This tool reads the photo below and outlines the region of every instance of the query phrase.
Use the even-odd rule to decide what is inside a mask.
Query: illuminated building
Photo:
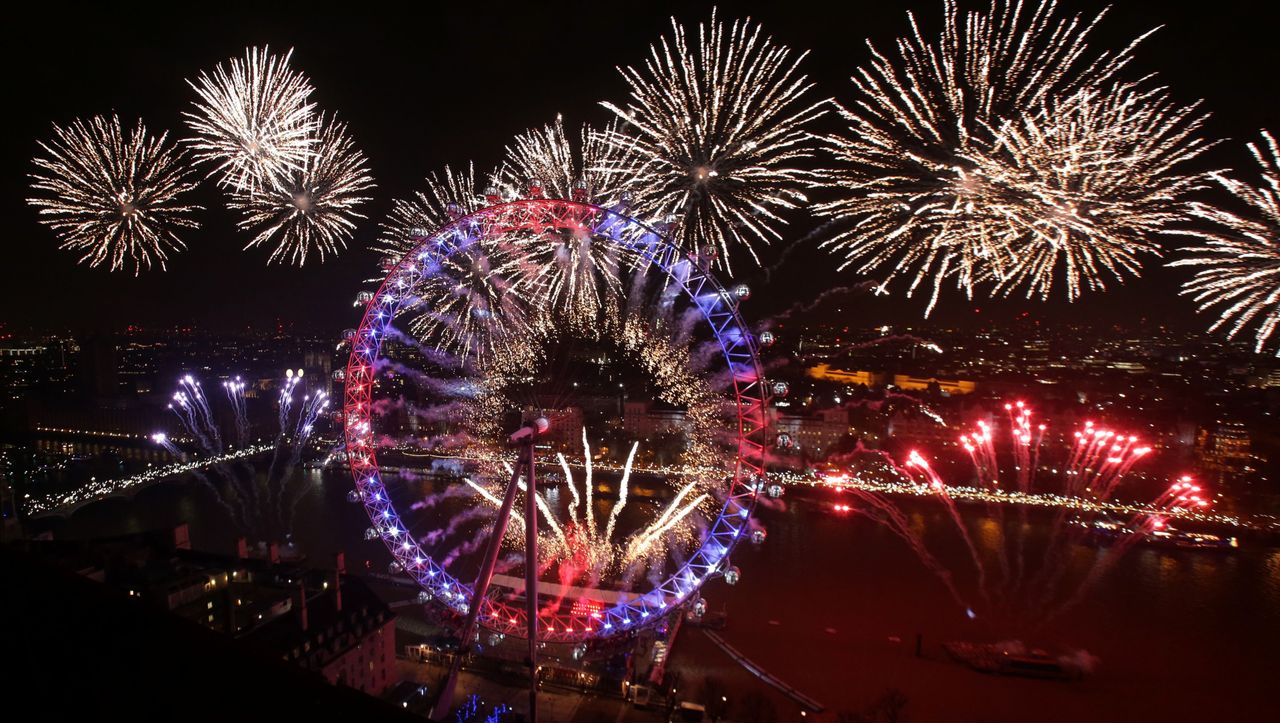
[[[655,410],[649,402],[629,401],[624,404],[623,426],[625,431],[635,440],[650,440],[663,433],[672,432],[683,432],[688,429],[684,411],[678,410]]]
[[[958,433],[951,427],[939,424],[936,420],[925,415],[917,413],[897,412],[889,420],[887,435],[893,438],[912,443],[924,445],[932,449],[958,446]]]
[[[940,379],[933,377],[927,378],[896,374],[893,377],[893,385],[902,390],[915,391],[927,391],[935,384],[943,395],[950,396],[969,394],[977,391],[977,382],[965,380],[952,380]]]
[[[851,431],[847,410],[838,407],[819,411],[810,416],[779,415],[774,425],[776,433],[789,435],[795,449],[807,458],[816,459],[825,457],[833,447]]]
[[[1201,458],[1205,468],[1219,472],[1239,471],[1246,468],[1252,460],[1251,441],[1247,428],[1239,422],[1219,422],[1213,430],[1202,429],[1197,440]]]
[[[883,386],[888,379],[888,374],[866,371],[852,371],[833,368],[829,363],[820,363],[808,369],[807,374],[812,378],[850,385],[864,385],[868,387]]]
[[[579,407],[572,406],[560,409],[546,409],[536,410],[530,407],[524,409],[524,419],[530,419],[538,412],[549,421],[550,425],[546,432],[541,435],[543,442],[559,447],[572,446],[580,446],[580,442],[584,420],[583,410]]]
[[[251,557],[242,538],[236,557],[192,551],[186,524],[167,531],[84,543],[51,541],[40,545],[43,552],[61,558],[81,575],[236,640],[240,645],[324,676],[330,684],[349,687],[371,695],[380,695],[398,682],[395,653],[395,614],[361,579],[346,575],[343,555],[337,555],[335,570],[308,570],[280,560],[277,546],[271,545],[266,559]]]

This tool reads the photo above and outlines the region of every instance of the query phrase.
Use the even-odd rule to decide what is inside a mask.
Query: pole
[[[513,467],[512,476],[504,495],[495,524],[487,545],[482,567],[477,577],[458,649],[443,687],[431,714],[431,719],[442,720],[450,711],[457,678],[465,652],[469,648],[477,626],[480,609],[489,587],[514,502],[520,471],[525,462],[523,451]]]
[[[537,534],[536,483],[534,468],[534,440],[530,438],[525,444],[522,453],[526,460],[524,465],[527,469],[526,508],[526,542],[525,559],[527,631],[529,650],[530,681],[529,696],[529,723],[537,723],[537,623],[538,601]]]

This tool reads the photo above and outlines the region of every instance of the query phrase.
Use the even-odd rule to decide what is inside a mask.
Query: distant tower
[[[332,354],[326,349],[314,349],[304,352],[303,365],[308,383],[308,389],[317,391],[322,390],[329,394],[333,394],[332,385]]]

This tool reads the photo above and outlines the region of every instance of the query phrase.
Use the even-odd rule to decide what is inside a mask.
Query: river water
[[[1095,672],[1081,681],[1064,682],[1007,678],[980,674],[945,660],[939,643],[949,640],[988,640],[999,635],[986,620],[970,618],[904,543],[881,526],[858,515],[835,512],[821,492],[796,497],[759,513],[770,535],[760,547],[744,545],[733,556],[743,575],[736,587],[713,581],[704,592],[711,608],[729,615],[723,637],[751,660],[824,704],[833,720],[835,711],[861,709],[889,689],[902,691],[910,720],[1001,721],[1044,720],[1280,720],[1280,704],[1272,691],[1280,655],[1280,549],[1247,546],[1227,553],[1135,547],[1080,604],[1027,642],[1055,650],[1084,650],[1097,662]],[[32,526],[64,538],[104,537],[188,523],[196,548],[231,553],[241,531],[207,489],[194,481],[176,481],[145,488],[131,500],[109,500],[82,509],[69,519],[36,521]],[[293,543],[319,565],[342,550],[350,567],[384,570],[388,558],[380,543],[362,539],[368,523],[361,508],[346,501],[350,478],[343,472],[303,470],[299,481],[311,486],[293,517]],[[697,630],[684,631],[671,663],[694,687],[708,674],[730,682],[739,708],[753,687],[775,704],[781,720],[799,720],[799,707],[747,676]],[[965,549],[943,533],[950,524],[944,513],[927,507],[907,510],[944,567],[955,570],[959,584],[972,575]],[[1100,550],[1081,545],[1070,550],[1071,565],[1086,565]],[[922,658],[915,655],[917,634],[922,639]],[[979,533],[978,546],[995,544]]]

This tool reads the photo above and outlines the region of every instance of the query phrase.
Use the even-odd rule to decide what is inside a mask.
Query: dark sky
[[[673,14],[690,25],[709,16],[710,3],[569,3],[556,7],[488,2],[417,3],[413,10],[350,2],[329,10],[314,3],[263,3],[241,8],[229,3],[73,8],[57,2],[32,4],[43,16],[10,26],[5,59],[9,130],[3,149],[5,263],[0,264],[0,320],[13,329],[109,329],[189,323],[220,328],[265,327],[280,323],[329,331],[352,325],[352,298],[373,267],[373,255],[364,250],[391,198],[408,193],[430,170],[474,160],[481,169],[496,162],[510,136],[563,114],[570,124],[607,118],[597,101],[626,98],[614,65],[640,63]],[[202,229],[185,235],[190,250],[171,259],[168,273],[113,274],[76,265],[24,201],[37,139],[49,135],[49,124],[116,110],[127,124],[140,115],[152,129],[182,133],[181,115],[193,96],[183,80],[255,44],[294,50],[294,65],[312,78],[320,107],[340,112],[369,158],[379,188],[350,250],[336,260],[302,269],[265,265],[267,250],[240,251],[244,242],[211,186],[200,191]],[[1224,1],[1191,5],[1120,2],[1094,35],[1093,47],[1115,47],[1155,25],[1165,26],[1142,46],[1134,72],[1156,72],[1180,100],[1203,98],[1211,117],[1209,135],[1229,139],[1208,158],[1214,167],[1249,167],[1243,143],[1264,126],[1280,132],[1280,88],[1273,18],[1261,16],[1255,4]],[[793,1],[721,4],[724,17],[748,14],[762,21],[779,41],[813,51],[805,66],[821,93],[847,99],[849,73],[867,59],[866,37],[885,50],[906,28],[907,7],[936,28],[942,1],[840,3]],[[1025,311],[1044,317],[1201,322],[1186,301],[1174,298],[1181,272],[1155,268],[1144,279],[1070,307],[1065,304],[967,302],[953,294],[934,317],[939,321],[1005,317]],[[766,288],[758,270],[741,274],[755,289],[753,314],[765,314],[814,297],[819,289],[858,282],[853,273],[835,274],[831,258],[807,244],[788,255]],[[918,321],[924,300],[895,297],[854,299],[843,307],[855,320]],[[814,226],[805,213],[794,215],[791,238],[799,238]],[[1063,0],[1064,8],[1095,13],[1102,3]],[[763,254],[771,265],[782,248],[776,245]]]

